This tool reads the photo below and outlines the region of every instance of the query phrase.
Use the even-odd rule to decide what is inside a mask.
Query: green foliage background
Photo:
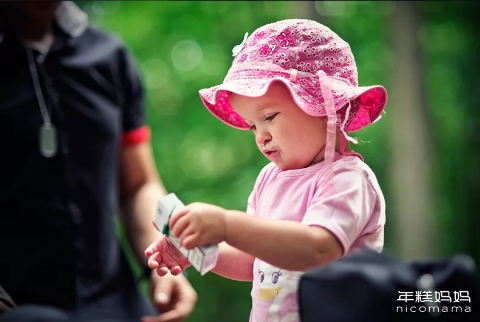
[[[360,85],[383,84],[388,89],[392,79],[391,68],[395,62],[390,44],[388,24],[393,8],[393,2],[366,2],[222,1],[218,2],[204,1],[83,1],[78,3],[89,14],[91,23],[114,33],[126,43],[137,59],[148,94],[148,122],[152,129],[152,140],[156,161],[164,183],[168,190],[174,192],[186,203],[197,201],[213,203],[231,209],[245,209],[247,199],[259,170],[268,162],[255,147],[252,133],[235,130],[225,125],[209,114],[199,99],[198,90],[221,83],[232,60],[231,49],[242,41],[245,31],[251,33],[261,25],[282,19],[310,17],[328,25],[351,45],[358,67]],[[422,17],[421,29],[419,33],[424,54],[424,69],[417,72],[424,77],[436,156],[434,160],[435,188],[442,255],[465,251],[479,259],[479,234],[475,232],[478,223],[476,201],[480,181],[478,167],[480,159],[479,140],[474,133],[479,124],[479,86],[475,70],[475,54],[478,50],[475,10],[479,7],[473,2],[424,2],[419,5]],[[234,282],[212,274],[201,277],[192,269],[188,269],[189,278],[199,295],[197,308],[187,321],[247,321],[250,310],[250,283]],[[387,156],[393,147],[389,145],[388,111],[398,107],[388,104],[383,120],[358,133],[362,143],[355,147],[375,172],[384,191],[388,206],[390,195]],[[386,251],[395,252],[395,246],[390,234],[393,228],[386,222]],[[399,215],[389,212],[386,218]]]

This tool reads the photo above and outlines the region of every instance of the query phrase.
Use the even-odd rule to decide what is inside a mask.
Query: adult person
[[[0,176],[0,284],[18,306],[29,304],[53,306],[66,311],[93,308],[115,318],[131,321],[182,321],[191,313],[197,295],[184,276],[161,278],[154,273],[149,276],[155,300],[160,316],[141,292],[116,235],[114,215],[119,207],[129,240],[138,259],[145,263],[144,249],[160,235],[152,227],[151,222],[157,200],[165,191],[156,169],[149,140],[149,131],[145,119],[144,90],[132,54],[114,37],[88,25],[88,17],[73,2],[65,1],[0,2],[0,133],[1,141]]]

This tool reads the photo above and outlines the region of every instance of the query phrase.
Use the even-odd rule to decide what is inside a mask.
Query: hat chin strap
[[[324,99],[326,113],[327,115],[327,132],[325,152],[325,165],[328,165],[334,162],[335,152],[337,115],[334,104],[330,82],[331,78],[329,78],[323,70],[317,72],[320,83],[322,95]],[[347,134],[344,129],[349,117],[352,102],[348,101],[348,105],[344,119],[339,128],[343,136],[340,151],[343,154],[345,147],[345,139],[357,145],[358,141]]]
[[[334,162],[335,152],[336,130],[336,125],[337,117],[336,112],[334,107],[334,103],[331,88],[327,76],[323,70],[317,71],[317,75],[319,78],[320,84],[325,106],[327,117],[327,133],[325,151],[324,158],[326,166]]]

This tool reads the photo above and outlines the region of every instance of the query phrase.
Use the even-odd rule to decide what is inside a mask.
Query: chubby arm
[[[245,281],[251,281],[253,277],[253,260],[258,258],[274,266],[284,269],[301,271],[331,262],[342,256],[343,248],[334,235],[324,228],[310,226],[292,221],[267,219],[255,217],[239,211],[231,211],[212,205],[200,203],[193,203],[178,211],[170,220],[170,225],[172,233],[177,236],[181,245],[187,249],[192,249],[196,246],[214,243],[220,243],[220,252],[216,267],[212,272],[230,279]],[[164,237],[147,248],[145,255],[149,257],[149,266],[163,276],[167,272],[166,268],[176,273],[190,265],[186,259],[177,252],[169,250]]]
[[[228,244],[237,249],[260,259],[274,266],[284,269],[301,271],[331,262],[342,256],[342,246],[333,234],[326,230],[320,227],[313,227],[300,223],[291,221],[267,219],[251,216],[239,211],[226,211],[226,233],[225,239]]]
[[[211,271],[226,278],[239,281],[253,281],[253,264],[255,257],[254,257],[231,246],[224,242],[219,244],[220,249],[216,267]]]
[[[254,216],[238,211],[226,210],[217,206],[201,203],[193,203],[180,210],[171,218],[170,223],[173,234],[178,237],[180,244],[187,249],[191,249],[198,245],[226,242],[230,246],[243,253],[249,254],[252,258],[258,258],[276,267],[289,270],[303,270],[334,261],[342,255],[343,248],[338,240],[329,232],[325,229],[291,221],[266,219]],[[234,252],[230,250],[225,252],[225,260],[221,259],[218,269],[219,274],[225,276],[229,275],[234,276],[239,265]]]

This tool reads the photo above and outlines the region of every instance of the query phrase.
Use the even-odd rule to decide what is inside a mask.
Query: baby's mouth
[[[264,150],[264,155],[269,159],[272,161],[275,161],[278,157],[278,151],[276,150],[266,150],[265,152]]]

